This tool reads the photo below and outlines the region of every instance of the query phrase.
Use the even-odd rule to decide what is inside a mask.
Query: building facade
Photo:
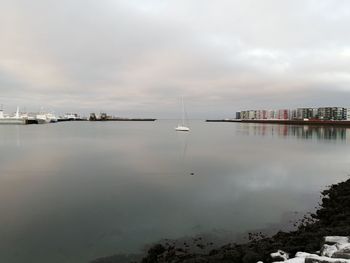
[[[350,108],[338,107],[322,107],[318,108],[299,108],[291,110],[287,109],[271,110],[247,110],[236,113],[236,119],[249,120],[272,120],[276,119],[281,120],[310,120],[314,119],[323,120],[350,120]]]

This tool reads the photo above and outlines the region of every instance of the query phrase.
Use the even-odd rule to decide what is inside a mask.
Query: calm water
[[[302,213],[314,208],[319,200],[319,192],[325,186],[345,179],[350,172],[350,130],[342,129],[231,123],[209,123],[194,121],[190,124],[192,130],[190,134],[174,132],[176,121],[159,121],[154,122],[110,122],[106,123],[74,122],[49,125],[13,126],[0,126],[0,261],[10,263],[34,262],[39,263],[87,262],[97,257],[114,254],[140,251],[145,245],[165,237],[172,238],[208,233],[239,233],[280,223],[286,216],[295,211]]]

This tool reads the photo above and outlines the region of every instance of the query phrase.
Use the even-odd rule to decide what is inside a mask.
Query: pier
[[[153,118],[130,118],[118,117],[110,116],[105,113],[101,113],[101,114],[97,116],[95,113],[91,113],[89,119],[89,121],[154,121],[157,119]]]
[[[92,121],[156,121],[156,119],[148,118],[112,118],[110,119],[103,119],[89,120]]]

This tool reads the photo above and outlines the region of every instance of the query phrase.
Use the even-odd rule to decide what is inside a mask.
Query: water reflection
[[[292,211],[305,212],[317,205],[320,188],[343,179],[349,173],[350,161],[350,150],[345,143],[329,144],[327,139],[320,136],[311,144],[304,140],[295,140],[297,134],[305,132],[298,127],[289,126],[263,125],[192,122],[190,134],[177,134],[173,128],[176,124],[170,121],[158,121],[154,123],[61,123],[54,125],[19,127],[0,127],[0,248],[1,262],[20,263],[26,262],[47,263],[59,263],[64,262],[85,263],[92,259],[116,253],[129,253],[138,252],[146,245],[164,238],[178,238],[203,234],[229,233],[227,239],[240,233],[279,223],[285,215]],[[332,141],[344,142],[343,136],[331,135]]]
[[[4,146],[10,144],[14,143],[15,146],[20,147],[21,145],[21,129],[23,129],[24,128],[20,125],[9,125],[11,126],[5,125],[0,125],[0,145]]]
[[[299,139],[327,140],[340,141],[345,141],[347,138],[350,139],[350,129],[342,127],[334,127],[326,126],[322,127],[318,126],[311,126],[284,125],[262,124],[242,124],[241,128],[237,132],[244,135],[253,136],[270,136],[290,138],[291,137],[295,137]]]

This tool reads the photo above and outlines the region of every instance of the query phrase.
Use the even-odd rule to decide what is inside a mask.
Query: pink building
[[[287,109],[280,109],[279,111],[278,109],[278,114],[277,118],[280,120],[289,120],[290,118],[290,111]]]

